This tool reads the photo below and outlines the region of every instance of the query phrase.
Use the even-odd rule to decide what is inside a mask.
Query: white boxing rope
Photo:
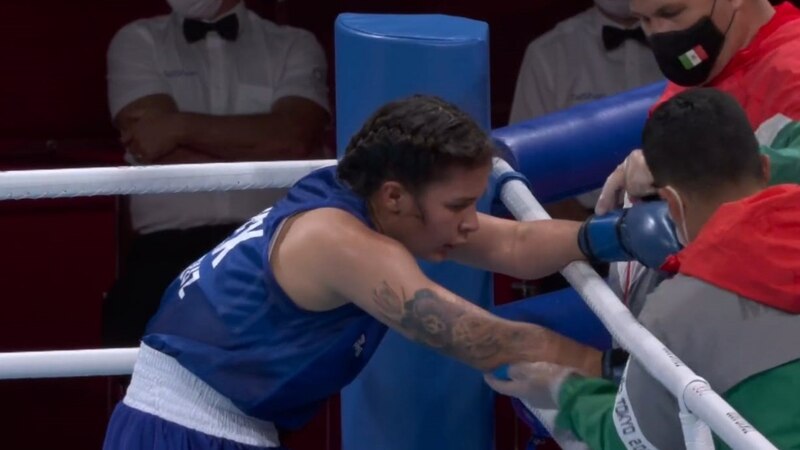
[[[239,190],[269,188],[288,188],[309,172],[327,166],[335,165],[337,160],[320,160],[187,164],[152,166],[139,166],[10,171],[0,172],[0,200],[90,196]]]
[[[105,195],[211,191],[268,188],[287,188],[312,170],[336,164],[336,160],[256,162],[76,169],[36,170],[0,172],[0,200]],[[580,294],[624,348],[641,361],[650,374],[675,395],[682,408],[681,417],[689,450],[707,448],[710,441],[709,426],[734,449],[776,449],[767,440],[711,389],[706,381],[696,375],[638,322],[593,269],[586,263],[574,261],[561,272]],[[131,374],[138,348],[115,349],[0,353],[0,379],[119,375]],[[518,220],[540,220],[550,218],[522,181],[511,179],[501,189],[501,200]],[[495,158],[494,173],[498,175],[513,170],[505,161]],[[698,416],[706,425],[691,418],[691,414]]]
[[[649,373],[666,387],[678,400],[679,404],[685,403],[687,411],[699,417],[706,425],[685,419],[681,422],[692,428],[684,430],[688,449],[713,448],[706,445],[711,442],[708,426],[735,450],[776,449],[771,443],[710,388],[707,382],[698,376],[672,353],[669,349],[640,324],[611,290],[603,279],[586,262],[573,262],[561,271],[564,276],[585,300],[621,345],[640,361]],[[505,183],[500,194],[501,199],[512,214],[519,220],[527,221],[549,219],[548,215],[523,182],[512,179]],[[495,158],[493,171],[496,176],[513,170],[507,162]]]
[[[22,352],[0,353],[0,379],[18,379],[97,376],[122,375],[128,375],[132,373],[134,364],[139,348],[119,348],[113,349],[75,350],[57,351]]]
[[[679,407],[679,418],[687,449],[715,449],[714,445],[713,438],[710,432],[708,425],[701,421],[698,417],[687,410],[683,402]],[[703,383],[707,387],[707,383]]]

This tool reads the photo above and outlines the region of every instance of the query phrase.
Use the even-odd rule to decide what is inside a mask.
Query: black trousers
[[[157,310],[163,293],[170,283],[190,264],[209,251],[231,234],[238,225],[221,225],[200,227],[183,230],[169,230],[136,236],[132,241],[120,276],[110,290],[104,302],[102,318],[102,339],[104,347],[131,347],[138,346],[147,323]]]

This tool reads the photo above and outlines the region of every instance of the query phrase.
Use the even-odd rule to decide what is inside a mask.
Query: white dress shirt
[[[648,47],[632,39],[625,40],[619,48],[608,51],[604,48],[601,28],[605,25],[620,27],[601,13],[595,6],[591,8],[559,23],[555,28],[531,42],[526,50],[517,81],[510,117],[510,123],[515,123],[571,107],[578,104],[602,98],[656,82],[663,78],[652,53]],[[594,207],[598,193],[589,193],[577,197],[579,201],[588,208]]]
[[[641,43],[631,39],[627,40],[619,47],[610,51],[605,50],[602,39],[602,26],[619,26],[599,12],[595,6],[559,23],[554,29],[531,42],[526,51],[517,80],[510,118],[513,123],[551,113],[585,102],[594,100],[659,81],[663,77],[649,48]]]
[[[205,39],[189,44],[183,36],[181,15],[173,14],[135,21],[120,29],[112,40],[108,52],[108,93],[111,116],[115,117],[123,107],[140,98],[155,94],[167,94],[174,99],[180,111],[214,115],[232,115],[268,113],[278,99],[289,96],[308,98],[329,111],[326,78],[327,68],[324,51],[311,33],[300,29],[277,25],[258,16],[241,3],[232,11],[239,19],[239,33],[236,41],[227,41],[210,31]],[[269,206],[283,194],[285,190],[255,190],[251,191],[146,195],[131,196],[132,227],[141,234],[168,229],[182,229],[205,225],[226,224],[242,222]]]

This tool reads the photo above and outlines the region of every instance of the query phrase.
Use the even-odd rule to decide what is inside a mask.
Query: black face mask
[[[711,20],[716,2],[715,1],[710,14],[702,18],[695,24],[684,30],[659,33],[652,34],[649,38],[652,50],[661,71],[667,79],[678,85],[687,87],[700,85],[707,80],[722,49],[726,35],[733,21],[733,15],[724,33],[717,28]]]

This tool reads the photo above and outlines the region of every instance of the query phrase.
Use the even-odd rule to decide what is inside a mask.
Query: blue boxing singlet
[[[365,202],[337,179],[334,166],[314,171],[303,178],[278,203],[251,219],[226,240],[186,269],[167,289],[158,312],[149,323],[143,340],[144,344],[175,359],[179,364],[226,398],[247,415],[290,429],[300,427],[311,418],[319,404],[353,380],[370,358],[387,328],[352,303],[322,313],[307,311],[297,307],[276,281],[268,260],[271,244],[282,223],[292,215],[319,208],[337,208],[346,211],[372,228]],[[307,273],[309,280],[313,280],[314,273]]]

